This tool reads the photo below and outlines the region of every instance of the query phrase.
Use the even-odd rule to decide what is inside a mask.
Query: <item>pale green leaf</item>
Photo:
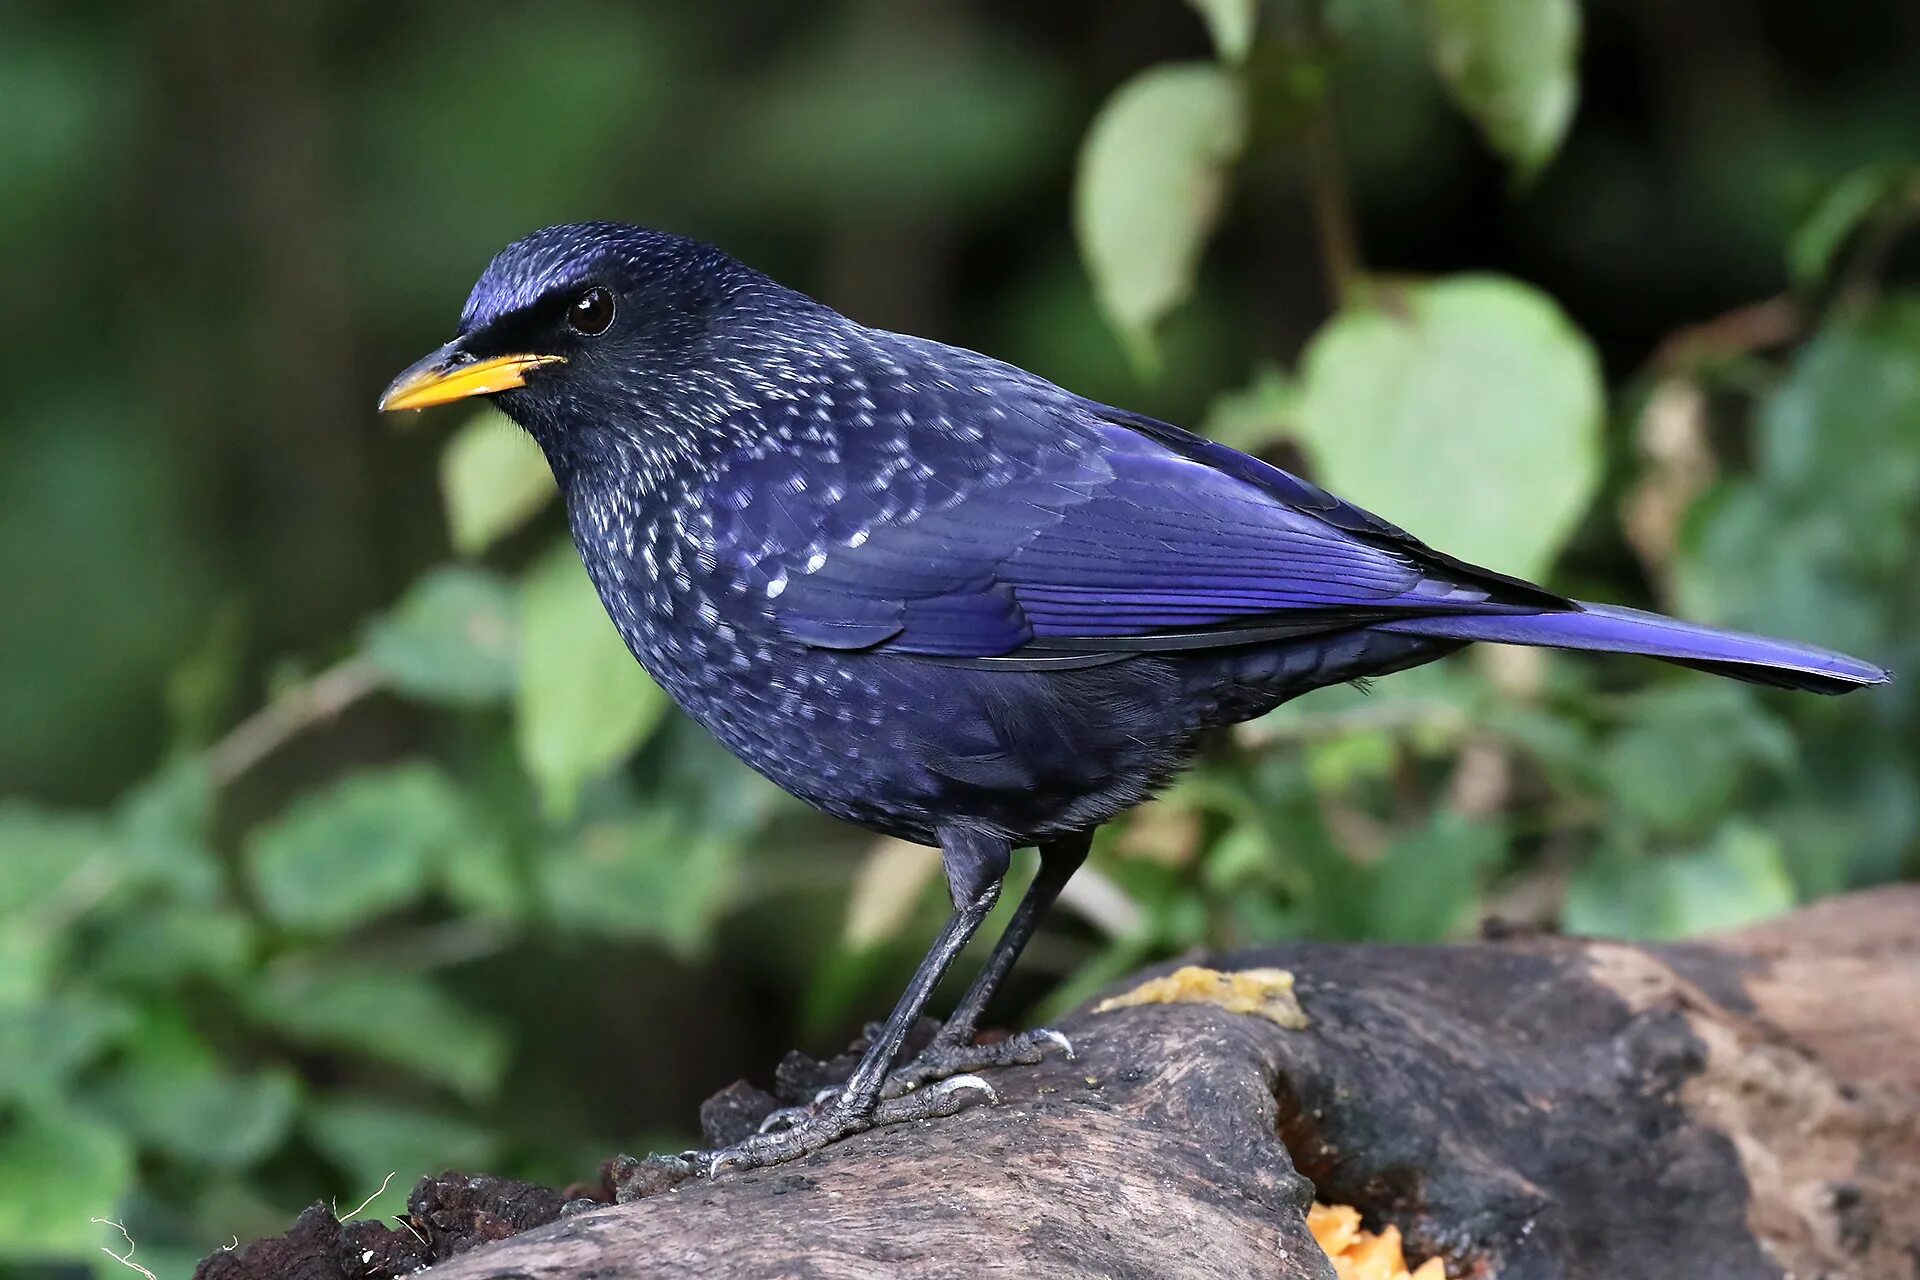
[[[102,1238],[91,1218],[112,1218],[131,1181],[134,1154],[124,1136],[95,1121],[65,1112],[34,1110],[0,1128],[0,1259],[44,1262],[53,1257],[92,1258]]]
[[[1221,209],[1228,169],[1244,145],[1246,126],[1242,86],[1233,73],[1210,63],[1180,63],[1149,68],[1120,87],[1102,108],[1083,141],[1075,188],[1075,226],[1081,252],[1106,315],[1138,350],[1146,350],[1155,323],[1190,294],[1200,254]]]
[[[332,1049],[362,1054],[445,1084],[469,1099],[483,1100],[492,1094],[508,1061],[509,1040],[495,1024],[463,1006],[422,975],[383,970],[334,969],[322,972],[276,974],[255,991],[249,1003],[255,1017],[300,1041]]]
[[[383,770],[364,772],[299,798],[274,822],[254,832],[247,844],[246,857],[257,894],[269,914],[286,925],[323,932],[340,931],[411,902],[427,885],[445,859],[461,856],[490,836],[478,825],[452,781],[431,764],[411,763]]]
[[[476,555],[521,526],[550,502],[557,492],[551,472],[537,445],[495,410],[487,408],[467,421],[447,441],[440,458],[440,480],[452,544],[463,555]]]
[[[1462,110],[1472,118],[1491,147],[1508,158],[1522,175],[1532,176],[1550,160],[1567,132],[1577,104],[1581,16],[1577,0],[1426,0],[1432,58],[1439,75]]]
[[[1597,358],[1588,342],[1548,297],[1519,282],[1492,276],[1462,276],[1397,291],[1378,304],[1346,308],[1315,337],[1304,358],[1298,424],[1318,481],[1454,556],[1519,576],[1538,576],[1546,570],[1582,516],[1600,478],[1603,387]]]
[[[1251,48],[1258,11],[1258,0],[1188,0],[1189,4],[1200,13],[1207,26],[1218,54],[1225,61],[1236,64],[1244,61]]]
[[[613,625],[571,547],[558,549],[535,565],[523,585],[521,659],[516,708],[516,737],[522,761],[540,788],[547,814],[557,818],[571,813],[583,784],[624,762],[658,724],[668,707],[666,696],[639,667]]]
[[[392,611],[368,624],[363,640],[365,655],[384,674],[392,687],[403,694],[450,705],[484,705],[505,699],[514,687],[517,664],[517,620],[512,588],[495,574],[475,568],[453,567],[434,570],[414,585]]]
[[[1256,452],[1286,436],[1297,408],[1298,387],[1278,368],[1266,367],[1258,371],[1250,384],[1243,388],[1223,393],[1214,400],[1202,425],[1202,435],[1244,451]]]

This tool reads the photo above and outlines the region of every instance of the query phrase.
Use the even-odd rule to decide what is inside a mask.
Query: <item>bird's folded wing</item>
[[[935,430],[909,421],[875,447],[856,436],[809,460],[765,459],[719,481],[712,503],[717,554],[756,574],[768,608],[786,634],[809,645],[979,659],[1189,648],[1314,633],[1401,616],[1542,607],[1502,601],[1502,579],[1448,562],[1384,522],[1251,458],[1156,424],[1126,423],[1054,406],[1008,413],[1003,405],[992,432],[955,431],[951,414]]]

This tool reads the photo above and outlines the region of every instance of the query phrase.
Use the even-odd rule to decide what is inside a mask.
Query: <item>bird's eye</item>
[[[604,287],[594,286],[581,293],[570,306],[567,313],[567,323],[575,332],[588,336],[598,336],[605,333],[612,324],[615,314],[615,301],[611,292]]]

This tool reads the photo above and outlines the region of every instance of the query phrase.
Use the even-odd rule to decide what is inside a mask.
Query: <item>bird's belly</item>
[[[674,700],[740,758],[784,789],[825,812],[880,832],[931,844],[940,826],[965,824],[1027,842],[1092,828],[1147,797],[1188,759],[1206,714],[1182,696],[1181,681],[1169,663],[1133,662],[1079,672],[984,671],[884,652],[836,652],[739,632],[691,644],[683,627],[622,626],[636,655]]]
[[[1093,828],[1145,799],[1190,759],[1205,730],[1249,717],[1309,688],[1425,660],[1445,648],[1430,641],[1357,633],[1250,650],[1161,657],[1147,655],[1078,670],[1028,671],[974,668],[880,650],[840,651],[802,646],[758,616],[724,618],[707,597],[645,597],[602,589],[602,597],[634,654],[677,703],[741,759],[789,792],[832,815],[884,833],[932,843],[940,826],[967,825],[1026,843]]]

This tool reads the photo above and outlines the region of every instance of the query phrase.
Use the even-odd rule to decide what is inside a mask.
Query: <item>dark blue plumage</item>
[[[1880,668],[1830,652],[1566,599],[1542,588],[1457,561],[1297,477],[1168,425],[1086,400],[1014,366],[932,341],[868,329],[700,244],[614,224],[543,230],[500,253],[472,292],[457,340],[396,382],[389,403],[432,403],[471,381],[535,436],[555,469],[580,553],[607,608],[638,658],[683,707],[753,767],[827,813],[946,849],[959,909],[996,887],[1008,847],[1035,842],[1070,871],[1089,831],[1150,794],[1189,758],[1205,731],[1255,715],[1310,689],[1424,663],[1475,639],[1640,653],[1747,679],[1830,693],[1886,679]]]

